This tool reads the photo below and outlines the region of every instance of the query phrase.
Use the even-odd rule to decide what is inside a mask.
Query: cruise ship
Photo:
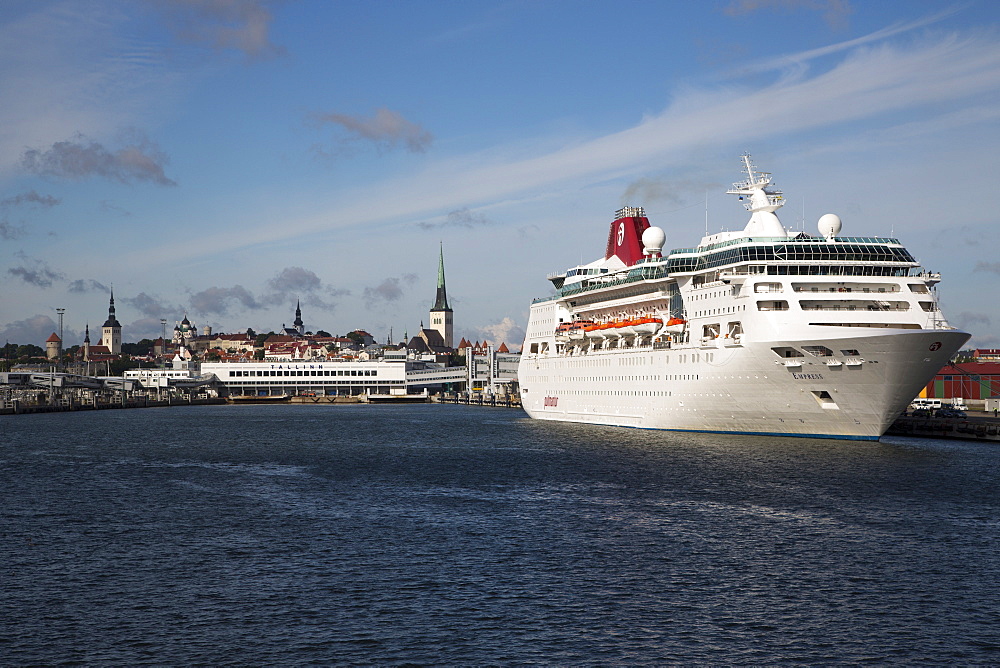
[[[642,207],[622,207],[611,224],[604,258],[549,276],[556,293],[532,302],[518,373],[524,409],[532,418],[666,430],[877,440],[933,376],[971,336],[949,325],[940,311],[935,291],[941,275],[924,270],[896,238],[841,236],[842,222],[834,213],[819,217],[817,235],[785,229],[775,212],[785,203],[770,174],[759,170],[746,154],[741,159],[746,178],[727,191],[743,202],[751,217],[743,230],[706,235],[697,246],[663,252],[665,233],[649,223]]]

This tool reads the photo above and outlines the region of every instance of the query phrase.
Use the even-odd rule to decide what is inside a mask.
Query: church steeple
[[[298,299],[295,314],[295,320],[293,321],[293,325],[300,335],[303,335],[305,331],[304,324],[301,317],[300,301]]]
[[[430,312],[430,328],[439,332],[446,348],[451,348],[453,344],[453,311],[448,305],[445,281],[443,254],[443,243],[439,251],[439,262],[435,303]]]
[[[452,311],[448,305],[445,283],[445,277],[443,255],[443,244],[442,242],[439,253],[439,261],[436,297],[433,311]]]
[[[102,332],[101,345],[107,347],[110,352],[118,355],[121,351],[121,325],[117,319],[115,313],[113,290],[112,286],[109,309],[109,315],[107,320],[102,327]]]
[[[104,327],[121,327],[120,323],[116,319],[114,298],[113,293],[113,286],[111,292],[109,310],[109,315],[107,320],[104,324]]]

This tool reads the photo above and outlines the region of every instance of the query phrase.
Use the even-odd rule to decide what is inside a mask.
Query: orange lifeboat
[[[633,320],[632,327],[637,334],[646,335],[653,335],[662,327],[663,323],[662,319],[654,317],[647,316]]]
[[[580,320],[571,323],[568,333],[570,340],[582,340],[585,336],[589,326],[594,324],[593,321],[587,320]]]
[[[686,321],[681,318],[675,317],[671,317],[668,321],[665,328],[668,331],[674,333],[680,333],[684,331],[686,325]]]

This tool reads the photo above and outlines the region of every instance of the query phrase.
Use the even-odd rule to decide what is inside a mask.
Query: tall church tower
[[[305,335],[305,327],[301,315],[300,303],[298,299],[295,314],[295,319],[293,322],[293,327],[298,331],[299,335]]]
[[[112,354],[117,354],[121,353],[121,324],[116,320],[113,292],[112,288],[110,300],[109,315],[102,328],[101,346],[106,346]]]
[[[445,347],[453,348],[453,312],[447,301],[443,256],[443,243],[440,250],[436,297],[434,305],[430,311],[429,328],[437,331],[441,334]]]
[[[83,361],[88,362],[90,361],[90,350],[91,344],[89,332],[89,321],[86,326],[86,330],[85,337],[82,349],[83,355]]]

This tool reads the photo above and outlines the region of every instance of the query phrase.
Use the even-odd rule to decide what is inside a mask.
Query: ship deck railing
[[[903,312],[911,310],[909,306],[883,306],[874,304],[868,305],[848,305],[831,304],[827,305],[801,305],[802,311],[867,311],[888,312],[892,311],[899,312]]]
[[[827,288],[820,288],[816,286],[811,286],[807,287],[797,286],[793,287],[793,291],[799,293],[824,293],[831,292],[835,293],[839,292],[844,293],[863,293],[883,294],[897,293],[901,291],[898,285],[894,285],[884,288],[873,289],[869,287],[853,289],[849,287],[838,287],[834,286]]]

